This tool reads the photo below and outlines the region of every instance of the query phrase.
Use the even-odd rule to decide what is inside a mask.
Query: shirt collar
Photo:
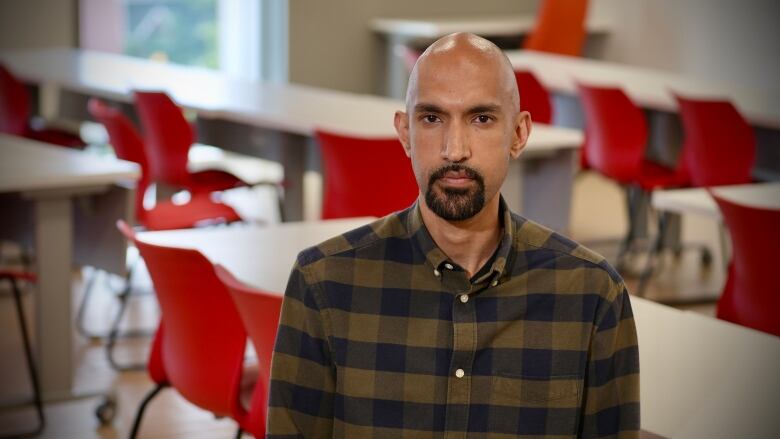
[[[447,256],[434,242],[422,219],[418,199],[412,207],[411,211],[407,217],[406,226],[409,235],[415,242],[429,263],[436,269],[440,269],[442,264],[450,260]],[[503,231],[501,240],[496,251],[496,256],[489,271],[474,282],[481,283],[495,275],[499,276],[504,273],[510,256],[514,239],[515,228],[511,212],[502,196],[499,202],[499,215]]]

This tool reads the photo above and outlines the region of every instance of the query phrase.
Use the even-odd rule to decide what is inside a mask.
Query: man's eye
[[[480,115],[475,119],[480,123],[487,123],[491,121],[491,117],[486,115]]]
[[[429,123],[434,123],[438,121],[439,119],[437,116],[433,115],[426,115],[425,117],[424,115],[424,120]]]

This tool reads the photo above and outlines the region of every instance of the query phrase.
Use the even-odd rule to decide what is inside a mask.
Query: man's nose
[[[465,127],[460,123],[451,123],[448,129],[443,144],[442,153],[442,157],[451,162],[460,162],[466,160],[471,157],[471,153],[469,143],[467,127]]]

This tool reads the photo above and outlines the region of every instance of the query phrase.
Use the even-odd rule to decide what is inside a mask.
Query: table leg
[[[67,398],[72,395],[73,363],[72,359],[71,278],[73,238],[72,215],[72,203],[70,197],[35,198],[35,239],[38,282],[37,315],[37,344],[40,378],[44,400],[48,401]]]
[[[575,164],[577,149],[564,149],[545,155],[522,157],[510,165],[505,183],[502,188],[502,192],[511,209],[527,218],[540,223],[559,232],[568,233],[570,222],[571,204],[574,179],[576,169]]]

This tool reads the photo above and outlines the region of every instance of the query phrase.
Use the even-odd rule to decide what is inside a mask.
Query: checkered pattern
[[[268,417],[268,437],[426,438],[431,437],[507,438],[512,437],[639,437],[639,375],[637,339],[628,295],[620,276],[598,255],[537,224],[510,213],[502,199],[503,237],[490,268],[474,281],[436,246],[423,224],[417,205],[301,252],[289,279],[274,355]]]

